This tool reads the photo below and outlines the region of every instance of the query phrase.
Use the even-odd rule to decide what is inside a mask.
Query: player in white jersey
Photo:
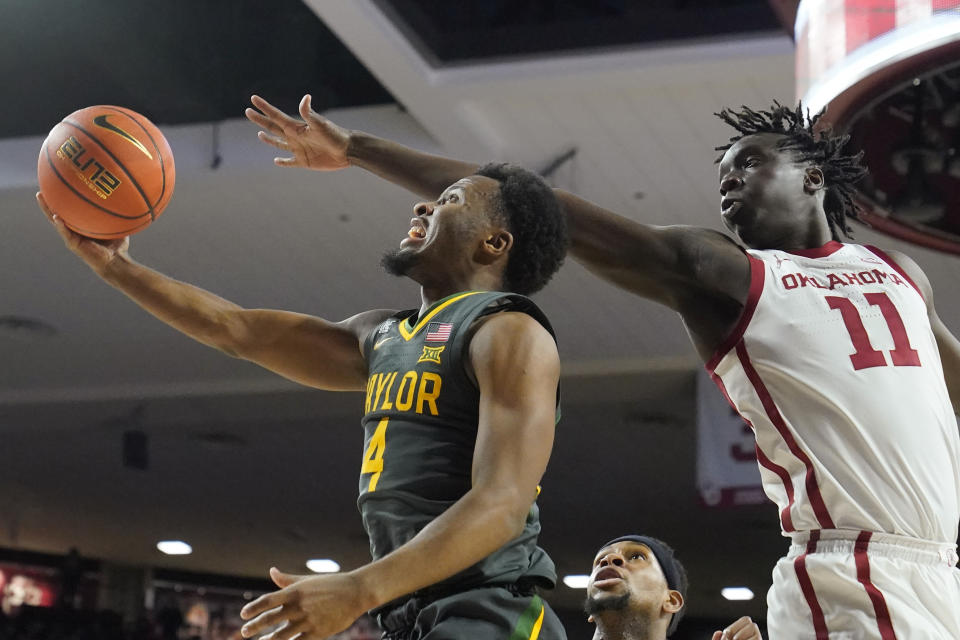
[[[741,243],[715,230],[683,226],[655,227],[624,218],[562,190],[555,191],[567,210],[572,242],[571,254],[595,273],[632,292],[678,311],[698,352],[731,402],[756,431],[758,458],[766,492],[779,507],[783,532],[793,540],[788,555],[777,564],[768,598],[768,627],[771,639],[960,639],[960,571],[956,566],[957,523],[960,517],[960,443],[955,415],[960,404],[960,345],[935,314],[931,286],[920,268],[905,255],[839,242],[849,231],[846,218],[856,215],[853,183],[865,173],[857,156],[843,155],[846,137],[813,132],[817,119],[778,104],[766,111],[724,111],[719,115],[738,131],[720,160],[719,183],[722,221]],[[247,117],[264,128],[260,139],[293,155],[277,164],[327,171],[357,165],[422,195],[432,196],[477,165],[426,154],[363,133],[344,130],[312,111],[306,96],[297,120],[255,97]]]

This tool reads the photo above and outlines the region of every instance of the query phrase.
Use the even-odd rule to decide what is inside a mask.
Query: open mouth
[[[743,203],[741,201],[730,198],[724,198],[721,202],[721,213],[725,216],[729,217],[735,215],[742,207]]]
[[[593,581],[593,586],[601,589],[612,585],[622,580],[619,572],[612,567],[606,567],[598,571]]]
[[[422,220],[418,218],[413,218],[411,221],[411,226],[405,238],[401,242],[401,246],[405,246],[422,243],[425,239],[427,234],[427,230]]]

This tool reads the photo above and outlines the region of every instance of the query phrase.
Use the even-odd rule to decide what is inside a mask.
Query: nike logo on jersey
[[[396,338],[396,336],[390,336],[392,337],[387,337],[380,340],[375,343],[373,347],[374,350],[378,350],[381,346],[387,342]]]
[[[103,128],[121,137],[129,142],[139,149],[143,153],[152,160],[153,157],[144,145],[140,141],[124,130],[108,120],[109,115],[100,115],[95,117],[93,121],[96,126]]]

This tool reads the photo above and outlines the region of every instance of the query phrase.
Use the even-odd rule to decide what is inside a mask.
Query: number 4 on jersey
[[[361,469],[361,474],[372,473],[368,486],[368,492],[374,492],[384,467],[383,458],[386,444],[385,439],[385,432],[390,418],[384,418],[380,420],[374,433],[371,438],[365,454]]]
[[[858,370],[872,367],[887,366],[887,361],[882,351],[874,349],[860,315],[857,309],[849,299],[836,296],[827,296],[826,300],[831,309],[839,310],[856,352],[849,356],[854,369]],[[918,353],[910,344],[902,318],[893,303],[885,293],[867,293],[863,295],[871,305],[879,307],[893,339],[894,349],[890,351],[890,358],[893,366],[921,366]]]

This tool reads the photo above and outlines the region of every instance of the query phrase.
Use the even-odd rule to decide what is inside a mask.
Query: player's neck
[[[789,251],[815,249],[823,246],[834,239],[825,215],[821,211],[821,215],[815,216],[811,223],[804,228],[798,229],[794,232],[787,234],[771,243],[772,246],[755,248]]]
[[[796,248],[805,249],[815,249],[823,246],[833,239],[833,235],[828,220],[826,212],[822,208],[822,206],[818,206],[804,235],[802,241],[805,246]]]
[[[622,612],[616,612],[610,611],[608,615],[594,614],[597,630],[594,636],[594,640],[666,640],[665,630],[658,624],[651,625],[641,615],[622,615]]]
[[[465,291],[482,291],[499,290],[502,283],[500,277],[485,271],[480,271],[465,277],[451,277],[425,282],[421,282],[421,298],[422,302],[419,314],[421,316],[435,303],[454,294]]]

